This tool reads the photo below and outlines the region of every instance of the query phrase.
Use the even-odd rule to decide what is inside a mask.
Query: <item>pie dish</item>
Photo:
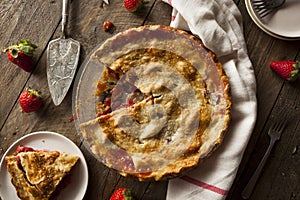
[[[181,30],[159,25],[151,25],[130,29],[114,36],[96,47],[82,65],[74,86],[73,111],[76,116],[75,124],[87,147],[93,155],[107,166],[116,170],[124,176],[130,175],[136,177],[140,180],[161,180],[178,176],[196,166],[219,146],[229,126],[231,103],[229,81],[214,53],[207,49],[199,39]]]

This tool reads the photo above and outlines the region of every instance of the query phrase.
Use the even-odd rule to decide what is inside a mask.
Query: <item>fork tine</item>
[[[263,18],[264,17],[270,14],[272,11],[271,9],[267,10],[269,9],[266,9],[258,11],[259,16]]]
[[[286,125],[286,123],[284,122],[280,122],[278,126],[278,131],[281,132],[282,132]]]
[[[262,18],[268,15],[273,11],[271,10],[269,10],[264,13],[260,15]]]
[[[259,16],[263,18],[264,17],[270,14],[270,13],[274,10],[270,8],[266,5],[263,6],[255,7],[257,12]]]
[[[272,128],[272,130],[276,129],[277,123],[272,123],[270,127],[271,130]]]
[[[252,6],[260,18],[263,18],[271,13],[279,7],[284,4],[285,0],[252,0],[251,2]]]
[[[272,2],[261,0],[254,0],[253,2],[252,0],[252,5],[257,6],[263,6],[263,7],[267,6],[271,6],[272,4]]]

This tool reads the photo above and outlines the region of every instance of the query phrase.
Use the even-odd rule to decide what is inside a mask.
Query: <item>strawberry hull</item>
[[[35,50],[37,47],[34,43],[33,45],[30,40],[20,40],[18,44],[16,45],[12,45],[6,48],[3,48],[3,52],[6,52],[7,54],[8,59],[22,69],[27,72],[31,72],[33,69],[33,62],[32,58]]]

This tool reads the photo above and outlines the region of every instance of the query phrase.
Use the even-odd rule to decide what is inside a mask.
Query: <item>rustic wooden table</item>
[[[24,38],[31,39],[38,47],[34,56],[35,68],[32,73],[26,73],[8,61],[5,54],[1,53],[0,104],[0,158],[11,144],[19,138],[29,133],[41,130],[54,131],[66,136],[76,143],[84,154],[88,164],[89,172],[89,185],[84,199],[95,199],[99,200],[109,199],[109,197],[116,188],[123,187],[131,188],[136,199],[165,199],[168,181],[156,182],[139,182],[131,178],[125,178],[119,175],[114,171],[109,169],[96,160],[84,147],[72,121],[72,90],[70,90],[62,104],[56,108],[52,102],[47,84],[46,71],[46,48],[49,41],[60,36],[61,28],[61,0],[17,0],[11,1],[1,0],[0,7],[0,46],[4,47]],[[284,81],[272,72],[268,66],[269,61],[287,59],[300,60],[300,41],[284,41],[271,37],[259,29],[251,20],[246,10],[244,1],[235,0],[243,16],[245,36],[249,54],[254,66],[257,83],[258,113],[257,122],[250,141],[248,145],[232,188],[229,192],[227,199],[241,199],[241,192],[260,161],[269,143],[269,138],[267,134],[267,130],[271,122],[280,115],[280,110],[288,104],[293,105],[293,115],[281,139],[274,148],[252,195],[251,199],[300,199],[300,126],[299,122],[300,118],[299,97],[300,99],[300,80],[290,83]],[[79,65],[83,62],[87,55],[96,45],[113,35],[103,31],[102,25],[104,21],[109,20],[115,24],[116,28],[114,34],[132,27],[148,24],[155,24],[170,25],[171,7],[160,0],[151,0],[138,12],[134,14],[127,12],[120,1],[111,0],[109,7],[104,5],[98,0],[85,0],[77,1],[73,0],[71,4],[71,11],[69,19],[68,35],[81,43],[81,53]],[[45,97],[45,103],[39,111],[30,114],[22,113],[18,101],[19,94],[28,86],[40,89]]]

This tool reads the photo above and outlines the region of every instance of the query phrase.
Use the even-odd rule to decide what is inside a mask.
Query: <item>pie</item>
[[[91,56],[86,69],[82,77],[86,76],[89,69],[97,79],[92,93],[94,105],[90,103],[84,106],[88,99],[86,95],[76,106],[80,130],[85,141],[93,154],[108,167],[115,169],[124,176],[131,175],[136,177],[140,180],[146,180],[151,179],[160,180],[177,176],[196,166],[219,146],[229,126],[231,105],[229,81],[215,55],[203,45],[199,39],[183,31],[165,26],[150,25],[127,30],[112,37],[99,46]],[[95,109],[93,116],[87,114],[91,106]],[[86,84],[83,77],[79,88]],[[84,92],[79,92],[78,96],[86,92],[86,87]]]
[[[12,184],[13,184],[16,190],[18,197],[23,200],[47,200],[53,198],[55,194],[58,194],[60,188],[64,187],[63,184],[67,176],[78,161],[79,157],[71,155],[57,151],[49,151],[35,150],[29,147],[19,146],[14,154],[5,157],[7,165],[7,169],[10,175]]]

